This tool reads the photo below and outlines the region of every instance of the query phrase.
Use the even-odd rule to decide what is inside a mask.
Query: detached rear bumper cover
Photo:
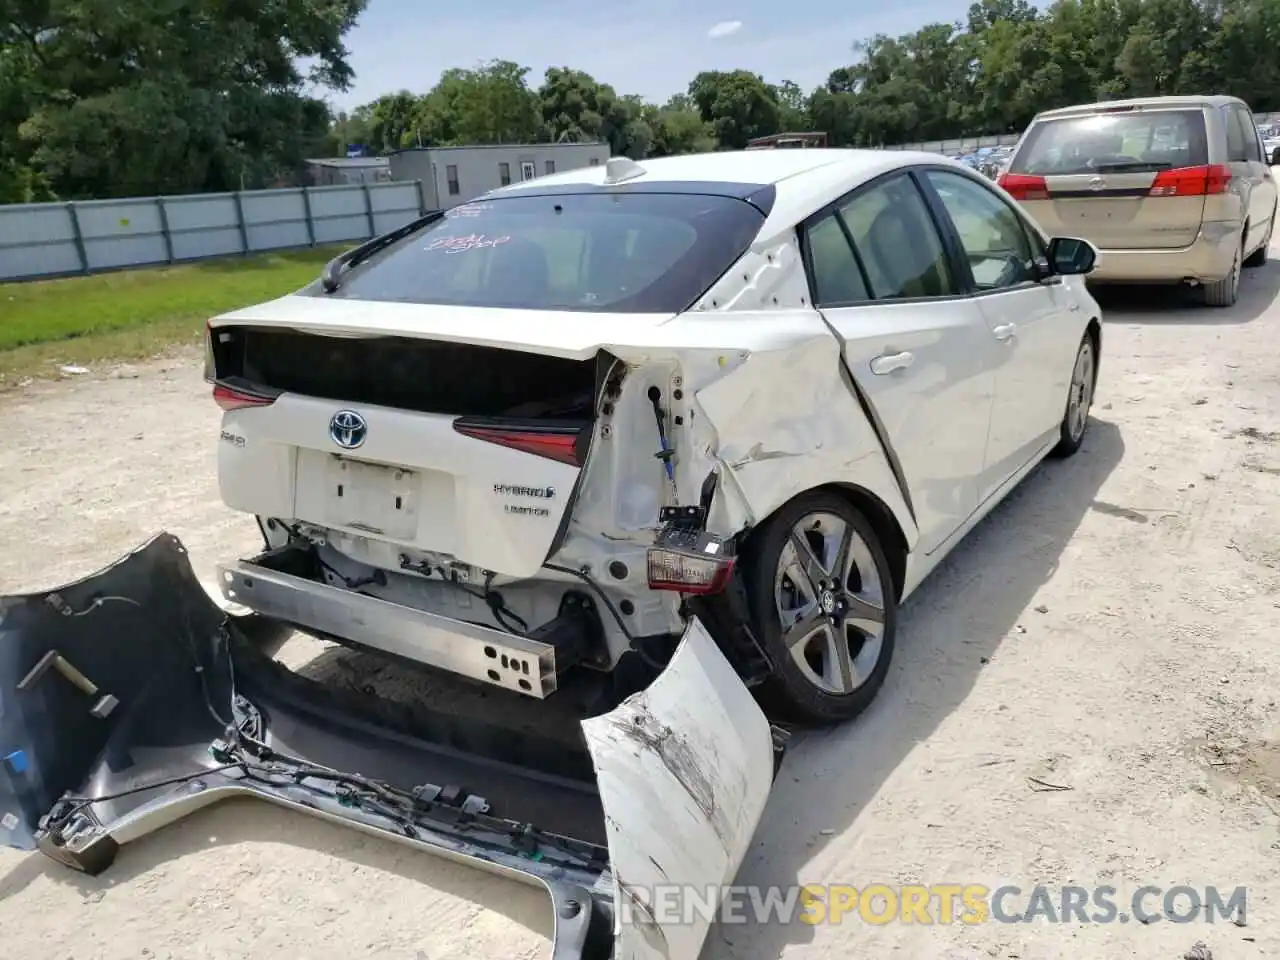
[[[262,647],[273,627],[259,620],[227,618],[199,586],[180,541],[165,533],[95,576],[52,592],[0,599],[0,843],[41,851],[69,866],[93,874],[108,868],[118,847],[228,796],[252,796],[546,888],[556,916],[554,959],[695,960],[708,924],[666,924],[643,908],[650,884],[687,884],[699,892],[731,880],[746,853],[771,785],[775,752],[769,726],[747,690],[696,619],[668,666],[646,691],[582,726],[591,759],[585,763],[552,739],[525,738],[516,757],[503,730],[429,711],[377,703],[291,674],[270,660]],[[32,668],[53,649],[97,686],[89,695],[52,668],[29,680]],[[100,695],[119,700],[104,719],[92,714]],[[520,820],[505,818],[502,811],[519,806]],[[484,796],[462,788],[483,783]]]

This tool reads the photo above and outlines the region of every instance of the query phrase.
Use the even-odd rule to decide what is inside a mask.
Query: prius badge
[[[348,450],[357,448],[363,444],[367,435],[367,423],[361,415],[351,410],[340,410],[334,414],[330,421],[329,428],[330,437],[338,446]]]

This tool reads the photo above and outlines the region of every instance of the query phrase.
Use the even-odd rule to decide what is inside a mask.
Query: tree
[[[16,125],[7,117],[0,139],[16,151],[8,164],[24,166],[62,197],[121,196],[144,192],[171,192],[265,185],[298,163],[311,149],[321,149],[330,123],[327,107],[302,93],[305,81],[345,90],[352,77],[342,40],[367,0],[259,0],[254,4],[193,0],[179,4],[159,0],[12,0],[0,6],[0,42],[10,74],[17,68],[20,90],[4,94],[6,111],[21,101],[27,116]],[[297,64],[302,58],[313,64],[305,77]]]
[[[640,158],[744,147],[751,138],[786,130],[821,129],[833,145],[863,147],[1020,130],[1041,110],[1092,100],[1150,94],[1223,92],[1241,96],[1257,111],[1280,110],[1280,0],[1047,0],[1043,9],[1026,0],[976,0],[960,23],[930,23],[898,36],[876,35],[859,39],[822,85],[808,94],[785,78],[773,84],[747,70],[701,72],[684,91],[659,104],[617,90],[569,64],[551,68],[531,90],[528,68],[505,59],[445,70],[432,90],[393,92],[336,117],[304,91],[307,80],[341,91],[352,79],[342,40],[368,0],[0,0],[0,201],[123,195],[264,186],[294,175],[309,154],[340,155],[353,143],[384,153],[410,144],[453,145],[599,139],[615,154]],[[298,63],[314,64],[304,77]]]
[[[422,99],[409,131],[409,137],[426,145],[492,144],[534,142],[542,131],[543,124],[538,96],[527,85],[528,68],[510,61],[496,60],[481,64],[473,69],[451,69],[445,71],[437,85]]]
[[[793,81],[785,80],[772,89],[773,98],[778,105],[778,122],[779,132],[799,132],[807,130],[811,125],[811,118],[809,112],[809,99],[801,87]]]
[[[696,106],[703,121],[711,125],[720,144],[731,149],[742,149],[750,139],[779,132],[780,109],[774,92],[759,75],[744,70],[726,72],[710,71],[699,73],[689,85],[689,97]]]
[[[413,142],[412,130],[414,119],[418,112],[420,98],[405,90],[381,97],[368,106],[365,146],[375,153],[384,153],[396,150]]]

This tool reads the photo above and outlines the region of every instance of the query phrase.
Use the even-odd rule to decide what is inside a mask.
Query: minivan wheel
[[[1206,305],[1216,307],[1229,307],[1236,304],[1238,297],[1242,257],[1243,240],[1234,255],[1230,271],[1227,276],[1216,282],[1208,283],[1203,286],[1203,298]]]
[[[896,598],[889,563],[870,522],[844,498],[834,492],[818,491],[800,496],[781,509],[754,534],[747,548],[745,585],[757,634],[775,666],[774,674],[761,686],[761,700],[770,711],[804,723],[827,724],[853,719],[871,703],[884,681],[893,653],[897,616]]]
[[[1280,165],[1280,147],[1278,147],[1273,150],[1270,163],[1273,166]]]

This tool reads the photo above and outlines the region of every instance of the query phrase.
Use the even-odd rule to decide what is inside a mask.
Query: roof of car
[[[775,187],[778,195],[769,219],[779,225],[794,224],[844,192],[883,173],[909,165],[923,163],[967,168],[939,154],[912,151],[824,148],[801,148],[703,153],[637,161],[642,171],[616,184],[619,189],[642,184],[656,186],[663,183],[746,184]],[[598,189],[606,186],[607,166],[601,165],[584,167],[513,184],[492,192],[491,197],[579,186]]]
[[[1106,110],[1117,110],[1127,108],[1139,109],[1144,107],[1163,108],[1190,107],[1218,107],[1230,104],[1244,104],[1239,98],[1223,95],[1183,95],[1136,98],[1081,104],[1044,111],[1037,115],[1036,119],[1048,119]]]
[[[661,181],[746,183],[769,185],[834,164],[842,164],[851,171],[863,167],[875,167],[884,157],[884,151],[822,148],[748,150],[694,154],[642,160],[638,162],[646,173],[628,182]],[[588,184],[604,184],[606,166],[580,168],[510,185],[501,192],[507,192],[549,185]]]

